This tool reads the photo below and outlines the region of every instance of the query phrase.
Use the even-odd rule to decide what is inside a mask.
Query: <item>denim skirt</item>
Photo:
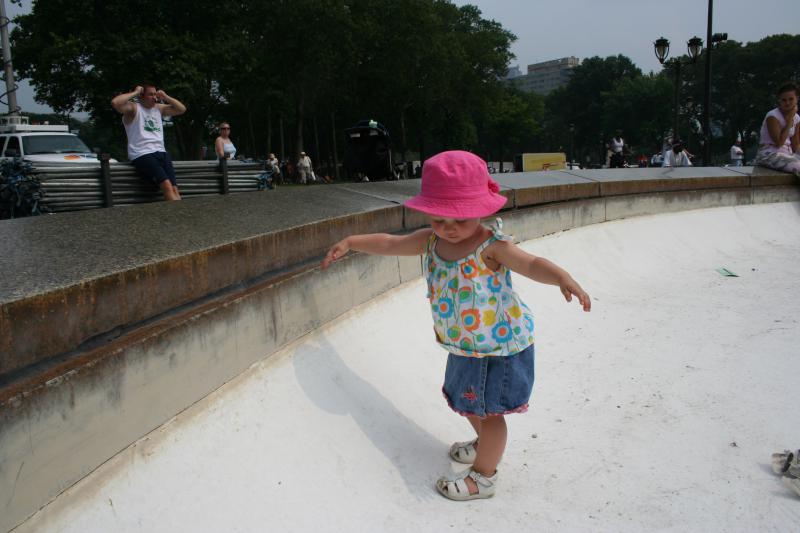
[[[532,345],[522,351],[510,356],[490,356],[479,358],[449,354],[446,369],[443,391],[445,398],[452,409],[463,416],[476,416],[482,418],[489,416],[526,412],[534,381],[534,346]]]

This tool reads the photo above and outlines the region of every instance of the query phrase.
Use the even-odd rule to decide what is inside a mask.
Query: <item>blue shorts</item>
[[[153,183],[158,187],[164,180],[169,180],[173,186],[177,186],[176,177],[171,158],[167,152],[153,152],[138,157],[132,160],[132,163],[139,174]]]
[[[526,412],[534,381],[534,346],[532,345],[518,353],[510,356],[491,356],[478,358],[449,354],[447,363],[443,392],[448,403],[453,410],[464,416],[476,416],[482,418],[489,416]]]

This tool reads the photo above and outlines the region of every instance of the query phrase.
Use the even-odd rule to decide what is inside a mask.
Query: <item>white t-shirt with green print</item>
[[[165,152],[162,117],[160,109],[156,106],[148,109],[136,102],[137,110],[136,115],[130,124],[126,124],[123,117],[123,124],[126,131],[128,142],[127,148],[129,160],[133,160],[143,155],[158,152]]]

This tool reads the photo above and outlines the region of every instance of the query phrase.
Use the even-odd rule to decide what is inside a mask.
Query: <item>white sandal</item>
[[[470,464],[474,463],[477,453],[475,446],[477,444],[478,438],[476,438],[471,441],[461,442],[456,442],[450,447],[449,454],[452,460],[465,464]]]
[[[497,481],[497,472],[490,477],[485,476],[470,468],[452,477],[443,477],[438,480],[436,485],[439,492],[444,496],[449,499],[457,501],[464,501],[476,499],[489,498],[493,496],[495,492],[495,485]],[[477,487],[477,493],[471,494],[465,480],[467,477],[471,478],[475,483]]]

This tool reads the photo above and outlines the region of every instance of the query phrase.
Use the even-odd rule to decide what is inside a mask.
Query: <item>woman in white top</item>
[[[230,131],[230,125],[226,122],[222,122],[219,126],[219,135],[216,139],[215,144],[215,150],[218,158],[233,159],[236,153],[236,149],[233,143],[229,137]]]
[[[780,87],[777,93],[778,99],[778,106],[766,114],[760,133],[760,144],[756,160],[757,165],[792,173],[800,178],[800,115],[798,115],[798,87],[793,83],[787,83]]]

